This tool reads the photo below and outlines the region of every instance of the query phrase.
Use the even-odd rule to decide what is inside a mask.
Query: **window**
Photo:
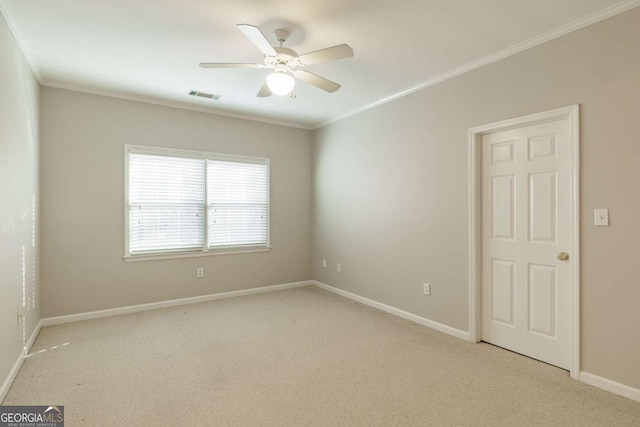
[[[126,182],[127,189],[126,212],[125,258],[140,258],[206,255],[236,251],[265,250],[269,248],[269,159],[143,147],[125,146]]]

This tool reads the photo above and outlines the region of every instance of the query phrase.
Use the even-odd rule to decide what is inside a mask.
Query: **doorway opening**
[[[579,239],[579,105],[575,105],[471,128],[469,132],[469,267],[470,275],[469,302],[469,329],[471,342],[484,340],[537,359],[568,369],[572,378],[578,379],[580,366],[579,278],[580,268]],[[552,352],[558,350],[561,354],[556,364],[553,357],[545,359],[544,351]],[[550,347],[539,354],[540,347]],[[559,342],[563,348],[554,350]]]

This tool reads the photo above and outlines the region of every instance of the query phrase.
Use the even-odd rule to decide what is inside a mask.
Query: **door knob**
[[[565,252],[562,252],[557,255],[558,260],[565,261],[569,259],[569,254]]]

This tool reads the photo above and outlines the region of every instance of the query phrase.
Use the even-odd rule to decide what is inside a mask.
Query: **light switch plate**
[[[609,214],[608,209],[594,209],[594,225],[597,226],[609,226]]]

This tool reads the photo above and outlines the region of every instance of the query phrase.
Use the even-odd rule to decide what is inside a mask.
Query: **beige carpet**
[[[486,344],[471,344],[311,287],[296,289],[44,328],[3,404],[64,404],[68,426],[84,425],[285,426],[521,426],[525,425],[590,426],[640,426],[640,404],[569,379],[567,372]]]

